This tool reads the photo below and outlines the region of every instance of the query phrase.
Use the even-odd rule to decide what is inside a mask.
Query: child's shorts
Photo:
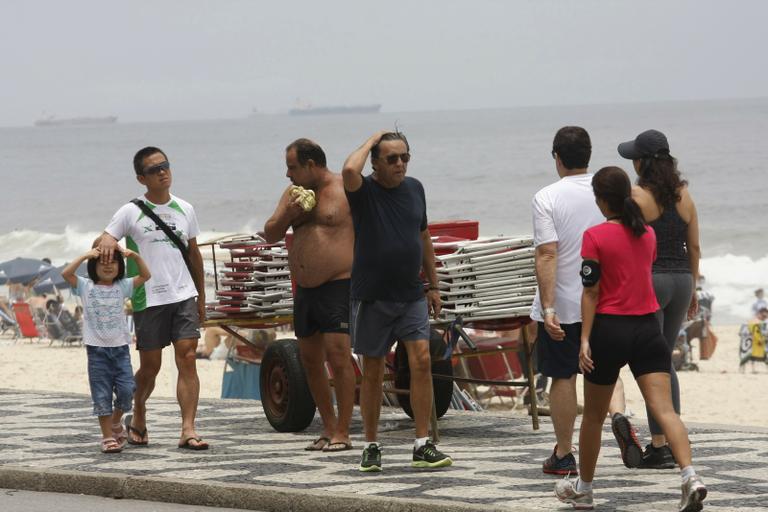
[[[88,361],[88,374],[93,404],[93,414],[97,416],[104,416],[111,415],[113,411],[112,405],[114,400],[114,407],[126,412],[131,410],[135,385],[128,344],[114,347],[107,347],[86,345]]]

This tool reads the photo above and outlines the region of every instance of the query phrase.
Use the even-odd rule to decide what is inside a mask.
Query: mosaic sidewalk
[[[99,434],[96,420],[90,414],[90,400],[86,395],[20,392],[0,389],[0,467],[23,467],[43,471],[51,469],[93,473],[99,472],[298,489],[320,494],[339,493],[390,498],[421,499],[440,504],[476,504],[492,510],[571,510],[553,498],[555,478],[541,474],[541,461],[549,456],[555,443],[550,421],[544,417],[541,430],[534,433],[529,418],[499,413],[474,413],[450,411],[440,422],[441,449],[454,458],[454,465],[444,470],[425,472],[410,468],[413,422],[396,409],[385,409],[382,413],[383,473],[365,475],[357,471],[361,449],[360,419],[356,412],[352,427],[355,450],[334,454],[302,450],[320,432],[318,418],[305,433],[289,434],[275,432],[264,417],[259,402],[242,400],[201,400],[198,416],[198,430],[213,447],[205,453],[176,449],[180,419],[174,399],[151,399],[149,406],[149,447],[128,447],[119,455],[104,455],[98,451]],[[695,466],[710,489],[704,510],[768,510],[768,432],[695,426],[690,429]],[[608,511],[675,510],[679,499],[679,477],[676,471],[628,470],[622,464],[611,431],[606,427],[595,486],[596,509]],[[641,438],[646,438],[647,432],[639,425]]]

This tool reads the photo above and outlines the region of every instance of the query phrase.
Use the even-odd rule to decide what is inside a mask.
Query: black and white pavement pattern
[[[177,449],[181,417],[174,399],[152,398],[148,405],[149,447],[128,446],[122,453],[109,455],[99,452],[100,435],[96,418],[91,415],[90,398],[85,395],[0,390],[0,466],[125,474],[303,489],[320,493],[346,493],[408,499],[419,498],[440,503],[469,503],[495,509],[508,507],[536,510],[570,510],[552,495],[556,477],[542,474],[541,462],[551,454],[555,441],[551,423],[545,417],[540,431],[533,431],[528,417],[504,413],[450,411],[440,422],[441,449],[455,460],[452,467],[427,472],[410,467],[414,423],[399,410],[385,408],[382,413],[383,473],[359,473],[358,468],[362,444],[361,424],[357,411],[352,425],[354,450],[340,453],[305,452],[303,448],[321,432],[318,417],[306,432],[291,434],[275,432],[265,418],[259,402],[244,400],[202,400],[198,412],[198,431],[211,446],[211,450],[199,452]],[[689,428],[695,466],[710,490],[704,510],[768,510],[768,430],[695,426]],[[607,511],[677,510],[681,492],[678,470],[629,470],[623,466],[607,420],[594,488],[597,509]],[[638,419],[641,440],[649,434]]]

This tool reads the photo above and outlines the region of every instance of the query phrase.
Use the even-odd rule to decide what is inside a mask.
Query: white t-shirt
[[[152,220],[148,217],[134,203],[127,203],[116,212],[105,231],[118,240],[125,237],[127,248],[139,253],[146,262],[151,274],[151,279],[135,290],[132,299],[133,311],[141,311],[148,307],[177,303],[197,296],[197,290],[179,249]],[[150,202],[144,197],[140,198],[172,229],[186,245],[189,239],[199,236],[199,226],[193,207],[184,200],[172,195],[170,200],[167,204],[157,205]],[[138,269],[134,262],[129,260],[126,264],[127,275],[132,276],[138,275]]]
[[[77,276],[77,286],[72,292],[81,298],[83,305],[83,342],[87,345],[107,347],[113,347],[125,345],[130,342],[130,335],[125,320],[124,307],[125,299],[131,296],[133,289],[133,278],[125,278],[115,282],[111,285],[97,285],[87,277]]]
[[[557,242],[557,268],[556,272],[555,309],[559,321],[563,324],[571,324],[581,322],[580,302],[583,289],[579,273],[581,265],[581,246],[583,234],[586,229],[606,221],[596,204],[591,184],[593,174],[582,174],[573,176],[567,176],[537,192],[532,201],[533,217],[534,243],[536,247],[545,243]],[[543,321],[539,290],[537,290],[530,316],[537,321]]]

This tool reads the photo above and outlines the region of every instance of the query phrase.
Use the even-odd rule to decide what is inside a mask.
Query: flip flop
[[[147,435],[147,430],[146,428],[142,431],[131,426],[132,415],[125,415],[125,425],[128,436],[127,442],[132,445],[144,446],[148,445],[148,440],[143,440]],[[136,441],[131,437],[130,433],[135,433],[143,441]]]
[[[330,438],[323,436],[321,436],[306,447],[305,446],[305,451],[322,451],[326,446],[330,444]]]
[[[208,443],[203,442],[202,437],[192,436],[187,438],[180,444],[178,446],[179,449],[187,449],[197,451],[207,450],[209,447]],[[193,440],[197,442],[197,444],[191,444],[190,441]]]
[[[334,442],[326,445],[322,450],[324,452],[339,452],[343,451],[352,450],[353,446],[351,442]]]

